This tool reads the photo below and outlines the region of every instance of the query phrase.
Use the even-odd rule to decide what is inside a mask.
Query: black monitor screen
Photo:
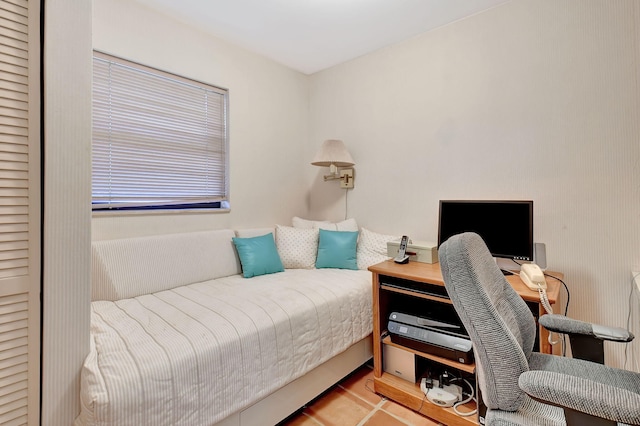
[[[492,201],[440,200],[438,236],[438,246],[452,236],[464,232],[475,232],[481,236],[494,257],[531,261],[533,257],[534,246],[533,239],[533,201]]]

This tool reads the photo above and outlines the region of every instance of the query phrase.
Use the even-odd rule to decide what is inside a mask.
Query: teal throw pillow
[[[316,264],[316,268],[322,268],[357,269],[356,251],[357,245],[358,232],[340,231],[334,231],[319,229],[319,243]]]
[[[265,235],[251,238],[232,238],[234,244],[238,253],[240,260],[244,277],[248,278],[261,275],[279,272],[283,272],[284,268],[277,250],[274,239],[273,234],[270,233]]]

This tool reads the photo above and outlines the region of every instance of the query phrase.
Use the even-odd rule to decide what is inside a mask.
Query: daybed
[[[231,229],[93,242],[92,249],[91,349],[81,372],[81,411],[75,425],[267,425],[277,423],[371,358],[370,334],[372,330],[370,273],[366,271],[329,268],[286,270],[245,279],[233,240],[236,235]],[[292,257],[282,263],[300,261],[295,245],[288,248]],[[242,236],[264,235],[269,229],[237,232]],[[288,228],[279,229],[282,237],[299,236]]]

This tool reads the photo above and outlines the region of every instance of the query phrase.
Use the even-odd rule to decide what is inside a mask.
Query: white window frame
[[[229,210],[228,90],[129,61],[102,52],[94,51],[93,91],[92,194],[93,211],[202,209]]]

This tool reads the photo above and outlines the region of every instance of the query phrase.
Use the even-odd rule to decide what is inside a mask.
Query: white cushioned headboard
[[[92,243],[92,300],[108,300],[113,301],[166,290],[184,285],[241,273],[241,267],[232,240],[235,235],[234,230],[217,230],[200,232],[173,234],[113,240],[97,241]]]
[[[266,228],[252,228],[236,230],[235,232],[237,237],[242,238],[248,238],[262,236],[267,234],[272,233],[275,240],[275,228],[271,227],[271,228],[264,227]]]

